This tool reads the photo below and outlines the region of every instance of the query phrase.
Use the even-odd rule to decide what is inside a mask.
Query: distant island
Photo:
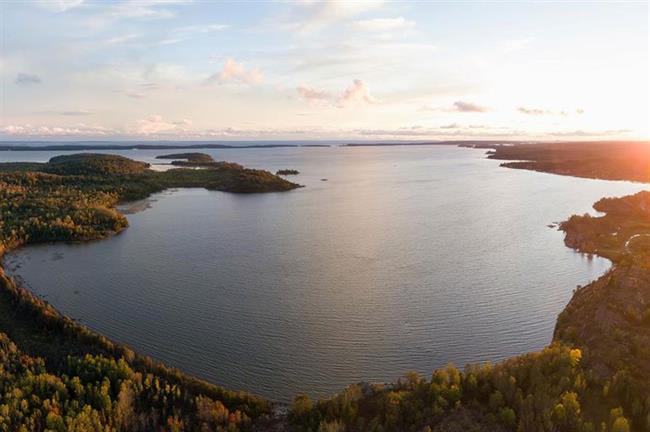
[[[203,153],[177,153],[175,154],[169,154],[156,156],[156,159],[170,159],[172,160],[171,164],[176,166],[195,167],[220,167],[228,162],[216,162],[210,155]]]
[[[284,169],[276,171],[276,175],[282,176],[293,175],[298,175],[299,173],[299,171],[294,169]]]

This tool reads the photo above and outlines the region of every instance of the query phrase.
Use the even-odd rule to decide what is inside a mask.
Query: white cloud
[[[178,125],[174,122],[165,121],[160,115],[155,115],[146,119],[142,119],[137,121],[135,131],[137,134],[146,135],[156,134],[161,132],[170,131],[176,129]]]
[[[477,113],[482,113],[490,111],[489,107],[485,107],[472,102],[462,101],[455,101],[451,107],[437,107],[430,105],[423,105],[417,110],[424,112],[448,112]]]
[[[312,104],[316,104],[329,101],[327,100],[331,98],[331,96],[328,92],[322,91],[317,90],[305,85],[300,85],[296,89],[300,96],[305,100]]]
[[[260,84],[264,78],[263,74],[260,69],[256,68],[252,69],[247,69],[243,64],[236,61],[232,58],[227,58],[222,68],[218,73],[214,74],[207,79],[208,82],[212,82],[217,81],[221,83],[234,82],[248,84]]]
[[[55,12],[63,12],[67,10],[81,5],[84,0],[41,0],[36,2],[39,7]]]
[[[366,104],[374,104],[378,102],[370,93],[364,81],[356,79],[338,96],[329,92],[315,89],[306,85],[300,85],[296,89],[300,97],[313,105],[324,104],[335,106],[339,108],[345,108],[353,105]]]
[[[377,100],[371,96],[367,87],[363,81],[359,79],[355,79],[351,85],[345,90],[338,100],[338,106],[345,107],[357,103],[376,104]]]
[[[330,25],[349,19],[362,13],[377,8],[383,4],[384,0],[358,0],[354,1],[334,0],[316,1],[312,0],[292,2],[292,8],[287,15],[275,20],[271,23],[270,27],[279,28],[295,31],[308,32],[320,30]]]
[[[518,107],[517,111],[523,114],[537,116],[547,114],[552,114],[550,113],[552,112],[537,108]]]
[[[419,126],[415,126],[392,129],[360,129],[356,131],[357,135],[384,138],[393,138],[397,139],[401,138],[426,139],[451,139],[482,138],[492,137],[490,138],[510,138],[525,135],[522,131],[504,129],[492,132],[471,130],[457,125],[447,125],[450,126],[459,126],[457,127],[426,128]]]
[[[65,136],[86,137],[109,136],[114,136],[117,131],[98,126],[90,126],[82,124],[75,126],[51,126],[26,124],[24,125],[8,125],[0,128],[0,134],[15,137],[58,137]]]
[[[137,39],[142,36],[139,34],[134,33],[132,34],[127,34],[121,35],[106,39],[104,42],[107,45],[115,45],[120,44],[131,41]]]
[[[68,110],[59,112],[60,115],[65,116],[82,116],[91,115],[92,113],[91,111],[82,109],[80,110]]]
[[[22,73],[18,73],[15,79],[15,84],[20,85],[27,86],[35,84],[39,84],[42,82],[40,77],[34,74]]]
[[[379,18],[355,21],[352,25],[355,29],[363,31],[376,32],[386,32],[402,30],[406,30],[414,27],[416,22],[408,20],[402,17],[398,17],[396,18]]]
[[[504,43],[502,48],[504,53],[511,53],[519,51],[525,48],[530,45],[533,40],[532,38],[525,38],[521,39],[515,39],[508,41]]]
[[[225,30],[230,28],[230,26],[226,24],[206,24],[202,25],[195,25],[180,27],[176,29],[176,32],[181,33],[209,33],[221,31]]]
[[[534,116],[551,115],[569,116],[569,111],[565,110],[556,111],[539,108],[534,108],[522,106],[517,108],[518,113]],[[579,115],[584,114],[584,110],[579,108],[575,110],[575,113]]]
[[[173,6],[190,4],[191,0],[124,0],[122,1],[108,1],[89,4],[87,9],[93,13],[85,23],[93,27],[107,27],[116,21],[125,20],[155,20],[175,18],[176,12],[169,8]]]

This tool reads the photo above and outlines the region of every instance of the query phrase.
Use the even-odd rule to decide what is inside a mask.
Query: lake
[[[117,341],[128,344],[137,351],[227,388],[246,390],[278,401],[287,401],[300,392],[316,397],[332,395],[351,383],[392,381],[411,369],[426,375],[450,362],[461,366],[469,362],[493,361],[539,349],[550,342],[557,315],[567,303],[575,287],[598,277],[610,267],[607,260],[582,256],[563,246],[563,233],[547,226],[577,213],[594,212],[590,206],[603,196],[621,196],[644,189],[642,184],[581,179],[499,167],[499,161],[485,159],[485,151],[444,146],[411,147],[347,147],[201,150],[215,157],[273,171],[284,168],[299,169],[301,174],[291,178],[307,187],[285,193],[238,195],[198,189],[169,190],[152,196],[144,210],[128,215],[130,227],[118,236],[92,243],[30,246],[11,253],[4,262],[10,274],[19,275],[32,290],[66,314]],[[45,160],[61,152],[11,152],[0,152],[0,160]],[[112,152],[151,162],[168,150]]]

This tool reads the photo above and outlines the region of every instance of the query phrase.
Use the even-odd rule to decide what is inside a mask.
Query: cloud
[[[124,43],[135,40],[141,37],[142,35],[137,33],[133,33],[131,34],[126,34],[106,39],[104,42],[107,45],[115,45]]]
[[[186,126],[187,127],[192,125],[192,121],[188,119],[183,119],[176,121],[168,121],[159,115],[153,115],[145,119],[137,120],[134,128],[131,128],[130,132],[136,135],[143,135],[145,136],[169,133],[182,134],[187,132]]]
[[[189,1],[181,0],[132,0],[114,4],[107,8],[106,13],[106,17],[110,19],[120,19],[124,18],[129,19],[164,19],[174,17],[176,14],[172,11],[161,6],[169,7],[175,4],[187,4]]]
[[[228,29],[230,26],[226,24],[209,24],[205,25],[195,25],[180,27],[173,30],[172,35],[168,38],[157,41],[158,45],[168,45],[186,41],[194,38],[198,35],[206,35]]]
[[[124,89],[120,89],[114,90],[115,93],[119,93],[123,94],[128,97],[134,99],[143,99],[147,98],[150,93],[159,90],[163,88],[163,86],[155,82],[146,81],[136,86],[136,88]],[[146,74],[151,75],[157,75],[153,72],[150,71]]]
[[[315,89],[306,85],[300,85],[296,89],[300,97],[313,105],[324,104],[341,108],[345,108],[352,105],[367,104],[374,104],[378,102],[370,93],[364,81],[356,79],[339,95],[324,91]]]
[[[174,122],[170,122],[163,120],[162,116],[158,115],[154,115],[146,119],[142,119],[137,121],[135,131],[138,134],[145,135],[156,134],[161,132],[170,131],[176,129],[178,125]]]
[[[531,44],[534,39],[532,38],[525,38],[523,39],[516,39],[510,40],[503,44],[503,49],[504,53],[511,53],[522,50]]]
[[[308,32],[318,31],[326,27],[351,18],[364,12],[377,8],[383,4],[383,0],[346,1],[336,0],[315,1],[307,0],[308,1],[293,2],[288,14],[282,17],[277,18],[269,23],[269,28],[280,28],[291,31]]]
[[[570,113],[570,111],[566,110],[557,111],[541,109],[542,108],[531,108],[521,106],[523,107],[516,108],[518,112],[523,114],[536,116],[547,115],[555,115],[568,116]],[[575,110],[575,113],[579,115],[584,114],[584,110],[579,108]]]
[[[181,27],[177,28],[175,31],[179,33],[210,33],[225,30],[230,28],[230,25],[224,24],[205,24],[203,25],[193,25]]]
[[[55,12],[63,12],[69,9],[79,6],[83,3],[83,0],[41,0],[36,2],[38,6],[44,9]]]
[[[355,103],[362,103],[373,104],[377,103],[377,100],[371,96],[369,92],[367,87],[363,81],[359,79],[355,79],[351,85],[345,90],[338,100],[338,106],[345,107]]]
[[[515,130],[503,129],[493,132],[470,130],[462,127],[454,128],[427,128],[419,126],[412,126],[395,129],[360,129],[355,131],[358,135],[387,138],[401,138],[408,137],[413,138],[436,139],[453,138],[457,139],[472,138],[510,138],[524,134],[523,132]]]
[[[36,75],[32,74],[24,73],[20,73],[16,76],[15,80],[15,84],[27,86],[35,84],[39,84],[42,82],[40,77]]]
[[[65,116],[83,116],[90,115],[93,113],[87,110],[69,110],[67,111],[63,111],[59,112],[60,115]]]
[[[212,82],[217,81],[221,83],[234,82],[248,84],[260,84],[264,78],[263,74],[260,69],[247,69],[243,64],[236,61],[232,58],[227,58],[222,69],[218,72],[207,78],[207,82]]]
[[[414,27],[416,22],[408,20],[402,17],[398,17],[396,18],[379,18],[355,21],[352,25],[353,28],[363,31],[374,32],[385,32],[402,30],[406,30]]]
[[[550,114],[552,112],[537,108],[518,107],[517,111],[523,114],[537,116],[541,115]]]
[[[87,125],[82,123],[72,126],[31,125],[33,124],[11,125],[0,127],[0,136],[25,137],[83,137],[87,138],[98,137],[109,137],[113,138],[122,137],[132,137],[155,138],[156,136],[179,137],[191,136],[196,137],[210,135],[205,131],[191,132],[188,128],[192,125],[192,121],[188,119],[183,119],[175,121],[168,121],[159,115],[154,115],[145,119],[137,120],[133,126],[125,129],[119,128],[113,129],[95,125]],[[61,115],[69,115],[62,111]]]
[[[134,99],[143,99],[147,97],[145,93],[138,91],[126,89],[122,90],[114,90],[115,93],[119,93],[123,94],[128,97]]]
[[[0,127],[0,136],[30,138],[66,137],[91,138],[95,137],[110,138],[173,139],[259,139],[264,138],[287,139],[305,138],[310,139],[325,139],[329,138],[348,139],[360,138],[365,139],[416,139],[420,140],[469,139],[484,139],[488,138],[503,139],[554,139],[619,138],[623,139],[634,131],[626,129],[591,131],[577,130],[532,133],[507,127],[490,127],[480,128],[451,124],[459,127],[425,127],[420,125],[392,128],[375,129],[365,128],[331,128],[309,127],[301,129],[269,128],[248,128],[228,127],[204,129],[191,129],[192,121],[187,119],[172,121],[164,120],[159,114],[142,120],[138,120],[133,127],[125,129],[110,129],[105,127],[80,124],[75,126],[57,126],[11,125]]]
[[[589,137],[608,137],[626,135],[632,133],[633,131],[629,129],[615,129],[613,130],[591,131],[579,130],[551,132],[547,134],[548,136],[559,137],[578,137],[582,138]]]
[[[313,104],[317,104],[319,103],[328,101],[331,97],[329,93],[322,91],[317,90],[305,85],[301,85],[296,88],[299,95],[305,100]]]
[[[194,123],[189,119],[181,119],[183,120],[173,122],[174,125],[179,126],[190,126]]]
[[[418,108],[418,111],[425,112],[431,112],[438,111],[441,109],[432,106],[430,105],[423,105]]]
[[[463,101],[456,101],[453,105],[453,111],[462,112],[479,112],[481,113],[489,111],[489,108],[478,105],[474,103]]]
[[[91,126],[82,124],[75,126],[45,126],[43,125],[37,126],[29,124],[23,125],[8,125],[0,128],[0,134],[11,136],[26,137],[51,137],[70,136],[85,137],[108,136],[114,136],[117,131],[98,126]]]

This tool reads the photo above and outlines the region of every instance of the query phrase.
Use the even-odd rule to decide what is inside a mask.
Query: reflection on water
[[[230,388],[243,389],[283,401],[300,392],[322,397],[360,380],[390,382],[409,369],[426,373],[451,361],[457,364],[498,359],[541,348],[550,341],[555,320],[577,284],[583,284],[603,273],[609,264],[601,258],[588,259],[564,247],[562,233],[547,225],[590,210],[592,203],[606,195],[622,195],[642,189],[639,185],[581,179],[499,168],[497,161],[485,160],[482,151],[449,147],[235,149],[207,151],[218,160],[225,159],[273,171],[284,168],[299,169],[296,181],[308,187],[287,193],[238,195],[194,189],[163,193],[129,208],[130,229],[108,240],[85,245],[46,245],[19,250],[8,258],[8,265],[25,278],[33,289],[63,311],[108,336],[184,370]],[[123,154],[151,162],[165,151],[130,151]],[[23,155],[44,160],[53,154]]]

